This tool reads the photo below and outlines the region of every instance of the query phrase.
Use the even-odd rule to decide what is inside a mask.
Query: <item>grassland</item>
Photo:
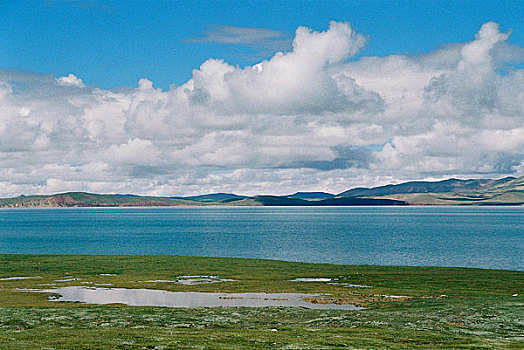
[[[325,349],[338,348],[363,349],[522,349],[524,345],[524,272],[457,268],[362,266],[350,266],[241,259],[162,256],[5,255],[0,255],[0,278],[24,276],[40,276],[34,279],[0,281],[0,349],[267,349]],[[81,281],[127,288],[151,288],[178,291],[228,292],[285,292],[322,293],[368,309],[360,311],[317,310],[279,307],[267,308],[211,308],[181,309],[114,305],[102,306],[52,302],[45,294],[17,291],[16,288],[48,288],[48,283],[59,286],[79,285]],[[238,281],[193,286],[162,283],[142,283],[137,281],[171,279],[178,275],[216,275]],[[374,288],[351,288],[319,282],[289,282],[296,277],[325,277],[338,278],[353,284],[368,285]],[[80,280],[64,282],[54,282],[71,276]],[[390,298],[391,294],[404,298]]]

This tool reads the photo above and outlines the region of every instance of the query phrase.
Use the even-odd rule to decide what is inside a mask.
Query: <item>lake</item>
[[[0,253],[55,254],[164,254],[274,259],[290,261],[349,264],[451,266],[524,270],[524,207],[463,207],[180,207],[146,208],[72,208],[0,209]]]

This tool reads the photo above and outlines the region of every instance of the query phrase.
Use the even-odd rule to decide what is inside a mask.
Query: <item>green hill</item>
[[[499,180],[487,179],[474,179],[462,180],[453,178],[441,181],[434,182],[424,181],[414,181],[393,185],[389,185],[370,188],[356,188],[340,193],[339,196],[347,197],[362,196],[379,196],[406,193],[444,193],[462,191],[481,191],[502,186],[517,180],[513,177],[507,177]]]
[[[410,204],[421,205],[524,205],[524,177],[515,178],[511,177],[495,180],[491,179],[463,180],[452,179],[435,182],[411,182],[394,185],[389,185],[366,189],[362,188],[355,189],[343,192],[338,196],[354,196],[379,199],[378,198],[399,200],[404,201]]]
[[[22,207],[26,208],[43,207],[114,207],[137,206],[169,206],[192,205],[204,205],[204,203],[182,199],[178,199],[161,197],[148,197],[128,195],[100,194],[96,194],[81,192],[68,192],[59,194],[49,195],[21,196],[13,198],[0,199],[0,207]]]

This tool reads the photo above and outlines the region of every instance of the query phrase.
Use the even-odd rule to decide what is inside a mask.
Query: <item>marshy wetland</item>
[[[361,266],[299,263],[265,260],[168,256],[0,255],[0,349],[27,349],[42,348],[65,349],[182,349],[205,348],[219,349],[244,348],[316,349],[343,348],[374,349],[378,348],[399,349],[411,348],[430,349],[456,348],[517,349],[524,345],[524,272],[519,271],[426,267]],[[357,310],[317,309],[299,306],[244,307],[240,306],[198,307],[185,308],[115,304],[102,305],[56,301],[68,291],[80,288],[87,290],[124,291],[156,290],[160,293],[191,293],[185,295],[229,295],[233,293],[258,297],[272,293],[286,297],[299,295],[302,302],[314,305],[354,305],[362,309]],[[181,284],[176,282],[182,277],[220,280],[227,280],[215,283]],[[49,293],[34,293],[45,289]]]

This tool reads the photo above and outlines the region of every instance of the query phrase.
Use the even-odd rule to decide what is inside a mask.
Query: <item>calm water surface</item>
[[[524,207],[240,207],[172,207],[168,208],[108,208],[0,209],[0,253],[27,253],[44,254],[59,253],[82,254],[165,254],[275,259],[293,261],[356,264],[453,266],[524,270]]]
[[[92,304],[110,304],[119,303],[134,306],[155,306],[185,308],[208,307],[264,307],[273,306],[302,307],[313,309],[359,310],[364,309],[350,304],[320,303],[312,303],[306,298],[317,298],[327,300],[327,298],[313,294],[285,293],[220,293],[198,292],[174,292],[162,290],[144,289],[106,288],[97,288],[77,286],[70,286],[53,289],[37,290],[39,292],[60,294],[58,298],[52,300],[61,301],[78,302]]]

